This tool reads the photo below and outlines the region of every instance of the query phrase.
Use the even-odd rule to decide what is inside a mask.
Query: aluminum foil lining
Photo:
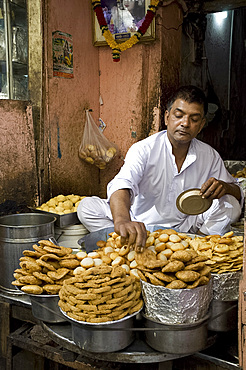
[[[143,298],[145,303],[145,314],[148,318],[159,321],[164,324],[177,324],[194,323],[204,317],[208,313],[211,300],[212,300],[212,281],[210,278],[210,282],[206,285],[191,289],[170,289],[160,286],[156,286],[147,282],[141,281]]]
[[[229,272],[221,274],[212,274],[213,290],[213,299],[218,300],[225,301],[229,301],[238,300],[239,294],[239,282],[242,278],[242,271],[239,271],[235,272]]]

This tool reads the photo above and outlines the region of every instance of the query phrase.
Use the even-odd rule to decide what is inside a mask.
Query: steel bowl
[[[147,318],[145,314],[142,314],[144,320],[144,324],[147,329],[149,329],[145,331],[145,338],[147,343],[154,349],[161,352],[172,354],[191,354],[200,351],[205,348],[207,344],[208,332],[207,326],[209,318],[209,315],[207,315],[203,318],[194,323],[190,324],[175,324],[169,325],[163,324],[155,320]]]
[[[225,301],[217,300],[213,299],[211,305],[211,315],[210,319],[208,323],[208,330],[214,331],[217,332],[226,332],[237,329],[238,323],[238,301]]]
[[[72,338],[76,345],[82,349],[91,352],[101,353],[102,352],[113,352],[121,350],[127,347],[134,341],[136,332],[129,330],[134,327],[135,318],[141,310],[131,315],[129,315],[119,320],[112,321],[101,323],[93,323],[78,321],[67,316],[65,312],[60,309],[61,312],[67,320],[71,322],[72,330]]]
[[[50,323],[59,323],[64,322],[66,321],[64,317],[61,313],[59,309],[58,303],[59,299],[59,295],[46,295],[40,294],[42,295],[27,294],[30,298],[32,310],[32,313],[34,317],[42,321]]]

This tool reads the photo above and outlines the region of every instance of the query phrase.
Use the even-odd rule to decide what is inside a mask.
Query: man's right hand
[[[114,223],[114,230],[117,234],[121,236],[121,243],[122,245],[126,244],[131,245],[135,245],[135,249],[138,253],[139,252],[143,251],[144,248],[146,243],[147,236],[147,232],[144,223],[140,222],[130,221],[120,221]]]
[[[117,234],[121,236],[121,241],[122,245],[126,244],[131,245],[135,245],[135,251],[141,251],[145,246],[147,237],[147,233],[144,223],[140,222],[131,221],[130,214],[130,193],[129,189],[121,189],[116,191],[111,195],[110,200],[110,206],[113,217],[114,223],[114,230]]]

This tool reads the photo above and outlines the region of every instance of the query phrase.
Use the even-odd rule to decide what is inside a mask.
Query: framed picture
[[[145,17],[148,7],[150,4],[150,0],[101,0],[101,3],[105,19],[108,25],[108,27],[117,42],[123,42],[130,38],[138,29],[141,25]],[[95,46],[101,46],[108,45],[104,38],[101,31],[95,12],[93,10],[93,34],[94,42],[93,40]],[[141,38],[140,42],[151,41],[155,40],[155,20],[154,18],[146,32]]]

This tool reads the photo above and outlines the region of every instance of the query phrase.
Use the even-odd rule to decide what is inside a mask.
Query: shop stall
[[[1,314],[1,355],[6,358],[7,369],[14,369],[16,349],[31,352],[32,356],[48,360],[76,369],[80,369],[87,365],[96,368],[122,368],[133,365],[142,369],[150,363],[157,369],[163,366],[184,370],[187,363],[193,363],[192,368],[198,369],[200,364],[207,363],[210,369],[219,368],[240,369],[244,360],[243,342],[244,318],[244,288],[242,270],[243,242],[239,230],[225,236],[237,252],[230,262],[231,269],[225,264],[225,273],[216,269],[221,268],[219,262],[214,265],[210,280],[192,289],[172,289],[152,283],[163,274],[170,278],[173,274],[164,268],[170,264],[163,263],[164,259],[152,260],[153,253],[148,253],[148,261],[140,262],[136,258],[124,263],[110,265],[104,272],[101,284],[95,288],[93,275],[90,281],[86,278],[86,284],[91,283],[86,293],[84,287],[79,287],[85,280],[79,280],[80,273],[73,275],[76,269],[90,277],[85,267],[89,258],[99,259],[95,254],[98,250],[105,251],[106,246],[100,248],[96,243],[112,241],[112,234],[118,240],[112,229],[105,229],[98,232],[82,234],[74,248],[65,247],[54,239],[57,220],[49,219],[45,229],[36,235],[33,231],[30,236],[30,217],[44,217],[38,212],[28,214],[5,216],[4,221],[11,219],[12,226],[5,227],[1,232],[1,239],[8,239],[8,244],[3,245],[6,253],[1,254],[2,260],[6,255],[14,261],[11,267],[14,272],[25,267],[29,256],[37,258],[41,248],[46,248],[42,260],[44,265],[52,261],[48,255],[53,254],[53,262],[59,260],[54,255],[68,248],[65,261],[70,261],[69,267],[58,267],[67,270],[69,291],[76,290],[76,296],[82,293],[82,308],[88,308],[90,302],[85,302],[85,294],[89,294],[104,311],[99,315],[92,315],[92,322],[86,322],[76,315],[76,307],[73,312],[68,309],[67,303],[72,296],[67,298],[61,288],[55,292],[36,294],[21,289],[24,284],[13,284],[13,272],[7,271],[2,275],[0,295]],[[204,240],[194,235],[179,233],[174,230],[169,232],[157,226],[149,228],[149,242],[153,243],[147,249],[152,252],[155,247],[154,239],[170,237],[177,248],[180,242],[187,247],[193,245],[194,249],[200,244],[205,250],[209,250],[209,239]],[[136,306],[140,301],[128,305],[125,301],[120,300],[122,289],[128,289],[127,300],[131,297],[131,285],[136,277],[136,270],[140,273],[141,296],[137,297],[143,301],[143,305]],[[18,223],[18,229],[29,230],[21,248],[11,233]],[[108,272],[117,267],[123,269],[123,265],[129,266],[129,273],[113,277]],[[122,318],[116,315],[114,320],[102,319],[105,315],[110,317],[120,306]],[[110,301],[99,302],[104,294],[110,294]],[[185,255],[182,262],[189,270],[189,258]],[[136,269],[136,262],[145,266],[141,271]],[[16,222],[22,215],[28,222]],[[129,252],[119,257],[131,259]],[[95,266],[97,278],[101,268]],[[185,282],[187,286],[194,284],[194,280]],[[126,276],[135,276],[131,283]],[[114,306],[111,302],[121,302]],[[135,307],[131,312],[126,310]],[[186,253],[191,248],[185,248]],[[101,253],[99,257],[107,256]],[[117,290],[112,298],[112,292]],[[18,233],[19,243],[21,238]],[[207,272],[204,276],[210,276]]]

